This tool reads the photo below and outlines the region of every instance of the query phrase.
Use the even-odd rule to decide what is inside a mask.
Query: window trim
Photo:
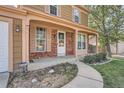
[[[82,23],[81,22],[81,13],[79,9],[73,7],[72,10],[73,8],[72,15],[72,21],[78,24]],[[79,22],[75,22],[75,16],[74,11],[77,10],[79,14]]]
[[[86,49],[86,42],[88,41],[86,40],[86,34],[80,32],[78,32],[78,36],[80,34],[81,35],[84,36],[84,42],[82,42],[82,40],[81,41],[82,43],[85,43],[84,45],[84,48],[81,46],[81,48],[78,48],[78,40],[77,40],[77,48],[78,50],[85,50]],[[78,38],[77,39],[78,39]]]
[[[51,14],[50,11],[50,4],[49,6],[49,14],[55,16],[59,16],[59,6],[57,5],[56,4],[57,8],[57,15]],[[53,6],[53,5],[52,4],[52,6]]]
[[[46,52],[47,50],[47,29],[43,27],[37,26],[35,28],[35,52]],[[44,37],[45,43],[45,47],[43,51],[37,50],[37,28],[44,28],[45,30],[45,39]]]

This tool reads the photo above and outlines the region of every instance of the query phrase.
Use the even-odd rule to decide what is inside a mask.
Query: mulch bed
[[[78,70],[77,65],[68,63],[63,63],[61,64],[60,64],[53,66],[42,69],[37,70],[33,71],[29,71],[26,73],[16,72],[18,73],[11,73],[9,80],[8,87],[9,88],[58,88],[63,86],[72,80],[77,74]]]

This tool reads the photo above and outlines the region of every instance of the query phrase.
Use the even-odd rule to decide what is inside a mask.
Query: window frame
[[[56,5],[57,11],[57,15],[53,14],[51,14],[50,10],[50,6],[56,6],[54,5],[49,5],[49,14],[55,16],[59,16],[59,7],[60,6]]]
[[[46,28],[37,26],[35,29],[36,33],[35,31],[35,51],[38,52],[45,52],[47,48],[46,49],[47,45],[46,47],[47,41],[47,29]],[[37,28],[41,28],[44,29],[45,33],[45,35],[44,39],[40,40],[45,42],[44,45],[45,43],[44,47],[45,45],[44,49],[45,50],[37,50],[38,43],[37,40],[38,40],[37,35],[38,31],[37,33]]]
[[[79,13],[81,13],[79,9],[75,8],[73,8],[73,13],[72,11],[73,17],[73,22],[77,23],[81,23],[81,14]],[[76,22],[75,19],[75,11],[78,11],[79,22]]]
[[[82,50],[82,49],[86,49],[86,35],[80,32],[78,33],[78,37],[77,44],[78,42],[77,47],[77,49]],[[79,36],[80,34],[80,44],[81,42],[80,46],[81,45],[79,49]],[[82,38],[83,36],[83,39],[81,39]]]

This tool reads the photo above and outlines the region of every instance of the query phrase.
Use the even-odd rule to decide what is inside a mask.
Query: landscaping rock
[[[54,69],[51,69],[51,71],[50,69],[48,73],[54,73],[55,72]]]
[[[32,79],[32,83],[36,83],[37,81],[36,77],[35,79]]]
[[[78,70],[77,65],[67,63],[63,63],[61,64],[49,67],[46,68],[33,71],[28,71],[28,72],[24,74],[20,72],[16,73],[16,75],[14,75],[14,77],[13,76],[14,72],[13,75],[12,73],[10,77],[12,77],[14,78],[12,79],[10,78],[9,80],[8,87],[15,88],[58,88],[63,86],[72,80],[77,74]]]

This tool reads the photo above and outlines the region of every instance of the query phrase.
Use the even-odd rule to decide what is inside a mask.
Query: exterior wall
[[[18,62],[19,64],[22,60],[22,20],[18,19],[13,19],[13,43],[14,41],[13,46],[13,61],[14,69],[17,69],[18,67]],[[20,27],[20,31],[18,32],[16,32],[16,26],[19,25]]]
[[[74,55],[74,50],[75,46],[74,39],[74,33],[70,32],[66,32],[66,55]]]
[[[64,19],[68,19],[66,20],[72,21],[72,6],[68,5],[62,5],[61,8],[61,17]]]
[[[24,5],[24,7],[26,7],[30,8],[34,10],[39,10],[37,11],[45,12],[45,9],[46,5]]]
[[[70,5],[58,5],[58,13],[59,15],[58,16],[64,19],[71,21],[73,21],[73,8],[75,8]],[[27,7],[32,9],[33,10],[37,10],[42,12],[50,14],[49,13],[49,5],[25,5],[22,7]],[[87,26],[88,26],[88,13],[85,13],[81,11],[81,10],[77,8],[80,12],[80,16],[81,22],[80,24]]]
[[[81,24],[82,24],[86,26],[88,26],[88,14],[84,14],[82,11],[80,15],[81,15]]]

